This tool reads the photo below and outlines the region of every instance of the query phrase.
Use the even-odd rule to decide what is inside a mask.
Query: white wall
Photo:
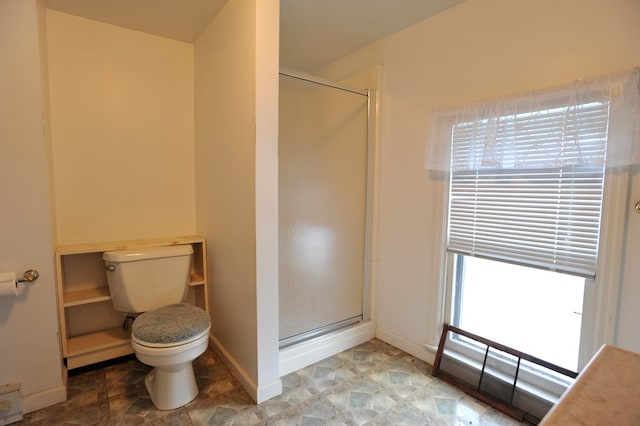
[[[256,154],[255,164],[256,246],[256,285],[257,289],[256,316],[258,359],[258,389],[256,401],[261,402],[282,393],[282,384],[279,370],[278,321],[278,182],[278,87],[279,59],[279,0],[254,0],[256,5],[255,20],[255,54],[256,68],[254,77],[256,82],[255,90]]]
[[[17,298],[0,299],[0,385],[22,382],[22,391],[25,396],[23,409],[27,412],[64,400],[66,395],[62,380],[62,363],[59,343],[53,256],[53,229],[50,156],[43,118],[46,114],[46,72],[42,54],[45,48],[38,39],[45,32],[43,4],[34,0],[5,0],[0,3],[0,76],[0,169],[0,197],[2,209],[0,224],[0,272],[15,271],[19,276],[27,269],[36,268],[40,273],[40,278]]]
[[[190,235],[195,233],[193,45],[79,17],[47,9],[47,34],[53,157],[58,244],[87,243]]]
[[[629,196],[625,205],[619,208],[627,210],[627,219],[625,227],[625,242],[622,263],[622,278],[619,296],[618,315],[616,322],[616,333],[615,344],[640,353],[640,334],[637,329],[640,322],[640,311],[638,307],[640,303],[640,264],[637,260],[640,253],[640,217],[633,208],[636,202],[640,201],[640,167],[636,166],[632,169],[633,175],[629,192]]]
[[[328,67],[324,72],[326,77],[338,79],[377,64],[384,64],[380,116],[380,134],[379,215],[377,311],[378,336],[425,359],[433,357],[424,348],[425,343],[436,344],[440,325],[441,298],[439,284],[442,272],[442,183],[432,179],[424,169],[423,163],[429,114],[432,109],[488,98],[555,86],[576,79],[593,77],[613,72],[628,70],[640,64],[640,3],[636,0],[562,0],[513,1],[507,0],[468,0],[459,5],[405,30],[390,36]],[[625,272],[621,290],[622,296],[616,343],[640,352],[640,337],[634,327],[640,319],[636,306],[640,300],[637,278],[640,268],[634,260],[640,252],[640,241],[629,237],[625,251]],[[619,208],[629,208],[640,196],[640,178],[636,176],[628,204]],[[640,216],[630,217],[626,235],[637,235]]]
[[[273,62],[277,55],[277,46],[272,45],[277,38],[277,1],[238,0],[227,3],[195,44],[195,87],[197,232],[206,237],[208,242],[210,301],[214,342],[252,397],[260,401],[280,392],[277,351],[277,251],[272,248],[277,246],[277,118],[271,110],[277,111],[277,68]],[[265,57],[264,48],[272,56]]]

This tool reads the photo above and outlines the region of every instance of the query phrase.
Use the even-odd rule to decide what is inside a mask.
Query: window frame
[[[625,205],[630,176],[629,167],[605,168],[605,175],[600,232],[600,238],[596,279],[585,279],[580,346],[578,361],[579,372],[603,344],[613,344],[615,336],[615,319],[616,319],[624,235],[624,225],[628,210],[615,207]],[[455,254],[448,251],[446,245],[446,239],[448,215],[448,208],[445,207],[443,217],[443,230],[442,247],[445,269],[441,287],[442,307],[441,322],[451,322],[453,318],[454,289],[455,285]],[[549,393],[560,396],[568,384],[535,374],[525,374],[520,378],[526,383],[539,390],[541,395]],[[471,364],[479,360],[483,353],[453,341],[450,348]],[[445,206],[448,206],[449,178],[443,186]]]
[[[441,329],[439,324],[451,321],[452,310],[454,255],[447,251],[448,212],[451,171],[451,125],[461,118],[482,116],[485,107],[495,108],[494,102],[513,101],[525,106],[538,96],[546,94],[560,102],[574,102],[574,95],[607,99],[611,102],[612,113],[608,124],[606,164],[595,278],[585,282],[578,371],[582,369],[603,344],[613,344],[616,338],[619,298],[622,274],[626,222],[634,212],[633,205],[629,204],[629,190],[636,164],[640,161],[640,142],[634,137],[632,117],[636,117],[640,100],[638,89],[640,70],[636,67],[630,72],[614,74],[587,81],[582,80],[547,90],[528,92],[467,105],[462,105],[434,111],[426,148],[425,166],[441,194],[437,203],[441,223],[437,264],[437,280],[432,288],[436,297],[431,302],[435,312],[434,323],[430,323],[430,342],[437,342]],[[437,343],[426,343],[427,348],[435,353]]]
[[[578,360],[578,371],[582,370],[602,345],[614,343],[621,271],[621,263],[624,239],[624,227],[629,210],[627,206],[627,194],[631,177],[630,168],[626,166],[605,167],[600,229],[599,234],[599,245],[595,279],[585,278],[580,344]],[[443,195],[442,236],[441,240],[444,268],[440,285],[440,323],[452,322],[455,279],[455,254],[447,250],[447,234],[451,171],[445,175],[445,183],[442,187]],[[545,377],[533,372],[524,372],[520,380],[539,391],[539,396],[550,394],[560,396],[568,384],[556,378]],[[456,353],[471,364],[483,356],[483,352],[449,342]]]

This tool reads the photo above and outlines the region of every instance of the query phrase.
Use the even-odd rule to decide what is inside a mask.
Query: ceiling
[[[197,37],[208,25],[227,0],[45,0],[48,8],[102,22],[124,27],[185,42],[193,43]]]
[[[384,37],[421,21],[459,3],[464,0],[281,0],[280,31],[280,65],[303,71],[311,71],[356,51]]]
[[[281,6],[280,27],[281,35],[280,60],[282,66],[303,71],[311,71],[355,51],[384,37],[425,19],[465,0],[280,0]],[[228,0],[47,0],[47,7],[63,12],[185,42],[193,43]]]

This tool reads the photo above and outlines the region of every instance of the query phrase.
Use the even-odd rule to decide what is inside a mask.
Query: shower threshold
[[[361,323],[363,319],[363,315],[358,315],[353,317],[327,325],[286,338],[279,341],[279,349],[281,349],[322,336],[330,333],[336,331]]]

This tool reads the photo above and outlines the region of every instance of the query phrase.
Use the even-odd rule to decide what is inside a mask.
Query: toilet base
[[[205,351],[208,345],[208,329],[194,341],[182,345],[162,347],[150,347],[142,345],[133,335],[131,341],[136,357],[143,363],[155,367],[145,378],[145,385],[153,403],[159,410],[170,410],[178,408],[192,401],[199,394],[194,373],[192,362]]]
[[[168,367],[156,367],[149,373],[145,379],[145,385],[153,403],[159,410],[171,410],[182,406],[193,400],[199,394],[191,361],[179,365]]]

